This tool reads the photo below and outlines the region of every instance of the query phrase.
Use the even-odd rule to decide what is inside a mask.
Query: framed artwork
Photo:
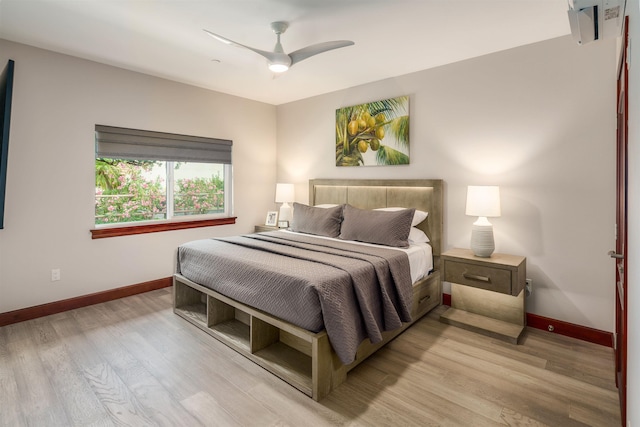
[[[277,221],[278,213],[277,211],[269,211],[266,218],[265,223],[266,226],[275,226],[277,225]]]
[[[402,96],[394,98],[342,108],[336,110],[336,166],[409,165],[409,96]]]

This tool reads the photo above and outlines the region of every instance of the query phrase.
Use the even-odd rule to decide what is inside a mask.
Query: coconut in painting
[[[403,96],[394,98],[342,108],[336,110],[336,166],[365,166],[402,165],[409,164],[409,96]]]

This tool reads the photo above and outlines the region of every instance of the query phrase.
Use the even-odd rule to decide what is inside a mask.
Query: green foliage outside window
[[[96,162],[95,224],[123,223],[167,218],[167,198],[165,181],[162,177],[148,178],[148,172],[159,162],[149,161],[138,161],[98,158]],[[177,179],[174,188],[174,216],[220,213],[224,211],[224,182],[218,175],[207,178],[202,177]],[[180,163],[175,163],[175,169],[180,168]]]
[[[224,199],[223,195],[224,185],[223,180],[216,176],[210,178],[176,179],[174,206],[174,215],[184,215],[199,214],[218,213],[223,211]]]

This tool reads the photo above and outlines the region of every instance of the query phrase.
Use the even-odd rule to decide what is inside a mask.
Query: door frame
[[[615,259],[615,302],[616,324],[614,348],[615,356],[615,378],[619,393],[622,426],[626,426],[627,372],[627,315],[628,311],[627,294],[627,217],[628,149],[628,65],[627,60],[628,38],[628,15],[624,23],[622,45],[617,83],[617,105],[616,167],[616,253],[623,256]]]

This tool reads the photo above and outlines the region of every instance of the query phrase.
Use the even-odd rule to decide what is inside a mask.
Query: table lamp
[[[477,221],[473,223],[470,248],[477,257],[490,257],[495,248],[492,224],[488,221],[487,217],[497,217],[501,216],[499,186],[468,186],[467,192],[466,209],[466,215],[478,217]]]
[[[276,203],[282,203],[279,212],[279,221],[286,221],[290,222],[292,218],[292,209],[288,202],[294,202],[294,184],[286,183],[277,183],[276,189],[275,200]]]

